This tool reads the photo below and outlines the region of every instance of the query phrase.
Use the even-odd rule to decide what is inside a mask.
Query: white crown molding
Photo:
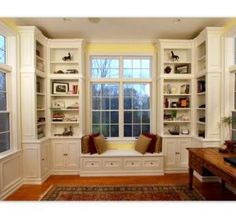
[[[157,39],[141,39],[143,40],[137,39],[89,39],[88,38],[87,43],[92,43],[96,44],[94,43],[103,44],[151,44],[155,43]]]

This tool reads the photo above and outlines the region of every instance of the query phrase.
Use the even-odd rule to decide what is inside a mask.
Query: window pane
[[[137,69],[133,69],[133,78],[141,78],[141,70]]]
[[[118,96],[119,94],[119,89],[118,85],[114,84],[110,84],[109,87],[109,95],[115,97],[113,96]]]
[[[133,123],[141,123],[141,112],[139,111],[134,111],[133,114]]]
[[[1,93],[0,91],[0,111],[2,111],[7,110],[6,105],[6,93]]]
[[[92,95],[95,96],[100,96],[101,94],[101,84],[93,84],[92,89]]]
[[[130,59],[125,59],[123,62],[123,68],[130,68],[128,69],[132,68],[132,60]]]
[[[109,112],[108,111],[106,112],[102,112],[102,123],[104,124],[105,123],[109,123],[110,119],[109,121]]]
[[[4,51],[0,49],[0,63],[5,64],[6,60],[5,62],[5,51]]]
[[[6,91],[6,77],[5,73],[0,72],[0,93],[2,91]]]
[[[92,112],[93,118],[92,123],[93,133],[94,131],[102,133],[105,137],[114,137],[115,135],[120,136],[116,134],[120,130],[111,126],[118,126],[119,120],[119,116],[118,111],[114,111],[119,109],[119,85],[116,83],[96,83],[92,84]],[[93,110],[97,110],[98,111],[93,111]],[[113,111],[111,111],[112,108]]]
[[[124,111],[124,134],[127,137],[132,134],[133,137],[137,137],[142,132],[149,132],[150,130],[150,84],[148,83],[124,83],[124,94],[127,96],[124,96],[124,109],[128,109],[132,111]],[[130,131],[130,126],[132,127],[132,131]]]
[[[102,109],[107,110],[109,109],[109,98],[102,98]]]
[[[132,112],[130,111],[125,111],[124,114],[124,123],[132,123]]]
[[[150,132],[150,125],[142,125],[142,133]]]
[[[133,109],[142,109],[142,102],[138,97],[134,97],[133,100]]]
[[[109,125],[102,125],[102,133],[105,137],[109,137],[110,136],[109,133]]]
[[[0,113],[0,132],[4,132],[9,130],[9,113]]]
[[[119,59],[115,58],[94,58],[93,56],[92,60],[91,65],[91,72],[92,78],[118,78],[119,76]]]
[[[117,124],[119,122],[118,113],[117,111],[113,111],[112,113],[111,111],[111,123],[113,123]]]
[[[119,102],[118,98],[111,98],[111,109],[118,109],[119,107],[118,101]]]
[[[101,74],[100,69],[94,69],[93,67],[92,72],[93,79],[94,78],[100,78],[101,76]]]
[[[0,35],[0,63],[6,63],[6,41],[4,36]]]
[[[142,123],[150,123],[150,115],[149,111],[143,111],[142,114]]]
[[[101,98],[100,97],[97,97],[93,98],[93,103],[92,108],[95,109],[101,109]]]
[[[133,88],[132,84],[124,84],[124,96],[132,96],[132,91],[133,89],[132,86]]]
[[[119,131],[118,125],[111,125],[111,137],[118,137],[118,129]]]
[[[0,35],[0,49],[5,50],[5,37],[2,35]]]
[[[141,133],[141,125],[133,125],[133,135],[134,137],[138,137]]]
[[[124,109],[132,109],[132,98],[124,98]]]
[[[10,149],[10,133],[8,132],[6,133],[4,133],[0,134],[0,153],[6,151]]]
[[[93,124],[97,124],[101,123],[101,121],[100,112],[93,112],[92,121]]]
[[[124,125],[124,137],[132,137],[132,125]]]
[[[93,133],[97,133],[100,132],[100,125],[93,125],[92,131]]]
[[[142,99],[142,109],[149,109],[150,107],[150,102],[149,98],[145,97],[143,98]]]
[[[141,71],[142,78],[150,78],[150,70],[148,69],[142,69],[142,73]]]
[[[137,59],[134,59],[133,62],[133,68],[141,68],[141,60]]]
[[[125,58],[123,62],[123,68],[124,72],[123,74],[125,78],[150,78],[151,76],[151,59],[149,58]]]
[[[150,69],[150,59],[143,59],[142,62],[142,68],[145,68]]]

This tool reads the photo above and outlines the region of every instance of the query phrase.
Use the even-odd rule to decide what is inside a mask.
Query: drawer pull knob
[[[110,163],[110,165],[113,165],[113,163]]]
[[[68,154],[64,154],[64,156],[68,156]]]
[[[153,165],[152,161],[150,164]]]
[[[94,165],[94,163],[91,163],[91,165]]]
[[[131,163],[131,165],[134,165],[134,163]]]
[[[42,158],[42,162],[43,161],[46,159]]]

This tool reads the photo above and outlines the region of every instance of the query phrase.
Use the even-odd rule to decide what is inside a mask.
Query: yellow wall
[[[88,54],[99,53],[130,53],[128,54],[137,53],[145,53],[152,54],[154,55],[156,51],[155,50],[155,45],[154,45],[151,43],[112,43],[88,43],[86,49],[86,50]]]
[[[2,22],[14,31],[17,32],[18,32],[17,27],[17,26],[13,20],[8,18],[1,18],[0,21]]]

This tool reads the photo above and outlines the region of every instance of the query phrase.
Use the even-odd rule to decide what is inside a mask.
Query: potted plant
[[[226,128],[227,128],[228,132],[227,131],[228,135],[226,135],[230,138],[227,140],[226,139],[224,145],[226,145],[227,149],[225,149],[229,151],[233,151],[235,150],[236,142],[232,140],[232,133],[231,128],[232,130],[232,123],[234,122],[234,118],[233,120],[232,116],[227,116],[223,117],[221,121],[223,126]]]
[[[172,120],[176,120],[177,114],[177,110],[172,110],[171,114]]]
[[[221,118],[223,119],[221,120],[222,124],[227,130],[228,135],[227,135],[229,138],[229,140],[232,140],[232,135],[231,131],[232,123],[232,116],[226,116]]]

